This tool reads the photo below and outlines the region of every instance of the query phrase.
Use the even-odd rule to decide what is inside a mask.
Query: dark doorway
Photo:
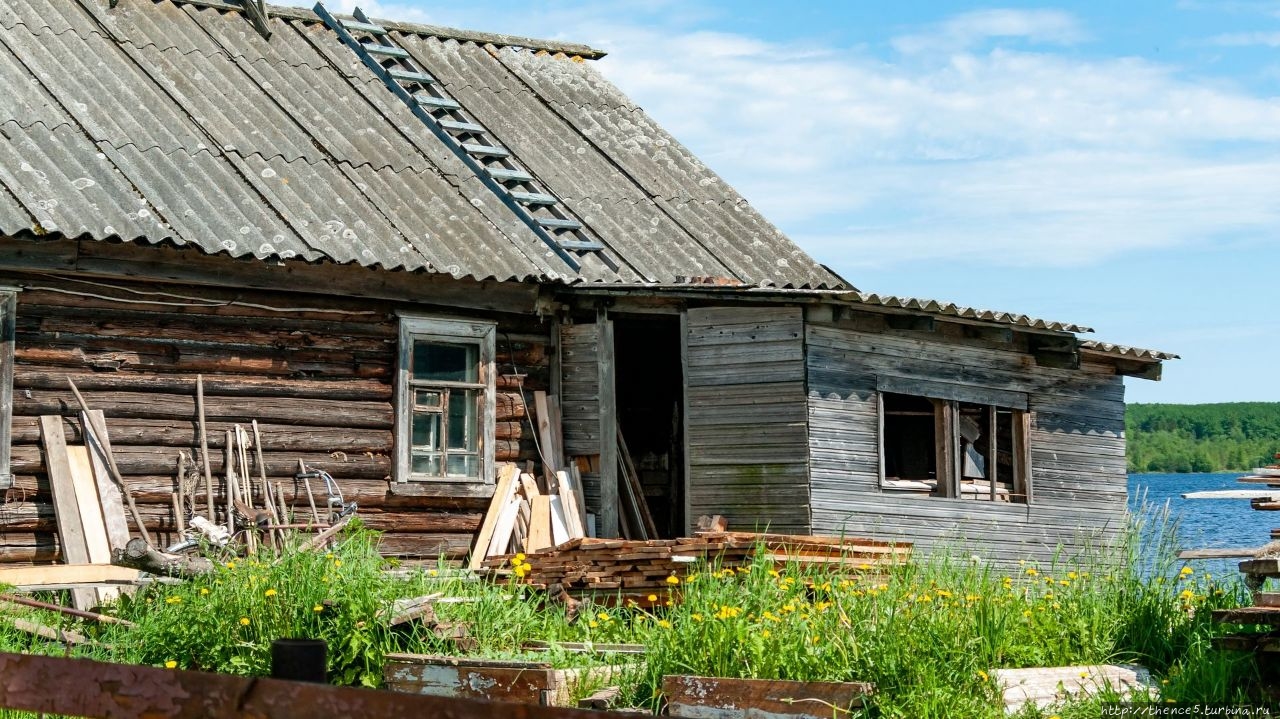
[[[681,364],[680,322],[676,315],[629,315],[611,314],[614,326],[617,407],[618,425],[640,479],[647,504],[659,534],[665,538],[679,537],[684,531],[683,430],[683,380]]]

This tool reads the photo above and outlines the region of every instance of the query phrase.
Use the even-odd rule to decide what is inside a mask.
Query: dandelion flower
[[[334,562],[334,566],[337,567],[341,567],[343,562],[339,559],[335,559]]]
[[[1025,573],[1029,576],[1034,576],[1038,575],[1038,571],[1034,568],[1028,568]]]
[[[182,602],[182,598],[178,596],[171,596],[165,599],[167,604],[177,604]]]
[[[324,611],[324,606],[320,604],[317,604],[313,606],[313,612],[318,613],[320,613]]]
[[[984,682],[989,681],[989,675],[985,671],[979,670],[976,675]]]
[[[650,602],[655,602],[657,601],[657,597],[655,594],[651,594],[647,596],[647,600]]]
[[[768,639],[770,635],[770,631],[766,629],[761,632],[761,637]]]
[[[428,575],[434,577],[438,575],[438,571],[434,569],[428,571]]]
[[[601,612],[597,614],[597,618],[603,621],[607,621],[610,619],[610,615],[605,612]]]
[[[669,621],[664,619],[657,622],[658,626],[665,629],[671,629],[673,624]]]
[[[201,588],[200,591],[200,595],[203,596],[210,594],[210,590],[207,588]]]
[[[230,561],[225,564],[226,568],[229,569],[235,569],[236,565],[234,561]]]
[[[513,560],[518,563],[523,563],[526,559],[526,555],[523,553],[518,553],[514,556]]]
[[[273,588],[269,588],[264,592],[264,596],[269,597],[277,595],[277,591]]]
[[[665,581],[669,585],[674,586],[679,584],[680,580],[676,575],[672,575],[667,577]]]
[[[1194,573],[1194,570],[1188,566],[1184,566],[1180,572],[1180,576],[1188,576]]]
[[[177,666],[177,662],[174,660],[169,660],[164,663],[165,668],[170,669],[175,669]]]
[[[592,620],[590,621],[589,622],[589,627],[592,628],[596,628],[598,627],[598,623],[596,621]]]
[[[251,623],[248,617],[242,617],[239,619],[239,623],[243,626],[247,626]]]

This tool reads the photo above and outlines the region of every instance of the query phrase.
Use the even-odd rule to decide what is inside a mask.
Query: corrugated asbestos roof
[[[270,41],[263,40],[236,6],[214,1],[122,0],[112,9],[107,0],[5,0],[0,6],[0,231],[197,246],[207,252],[347,263],[497,280],[676,284],[718,277],[746,286],[847,289],[847,285],[805,254],[582,59],[602,54],[582,46],[394,23],[396,38],[582,219],[622,266],[615,272],[588,253],[579,272],[572,271],[476,178],[310,11],[272,7]]]
[[[938,300],[895,296],[855,291],[836,293],[840,299],[861,304],[867,304],[890,308],[897,308],[939,315],[1054,332],[1079,333],[1093,333],[1093,329],[1082,325],[1041,319],[1022,314],[972,308]]]
[[[1181,359],[1179,355],[1163,351],[1133,347],[1092,340],[1080,342],[1081,348],[1092,352],[1133,359],[1152,362],[1177,359]]]

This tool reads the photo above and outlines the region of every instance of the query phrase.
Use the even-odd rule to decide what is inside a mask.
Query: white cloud
[[[1280,45],[1280,32],[1241,32],[1235,33],[1220,34],[1209,39],[1209,44],[1233,47],[1258,46],[1276,47]]]
[[[1068,13],[1049,9],[990,9],[963,13],[929,28],[923,32],[899,36],[892,39],[892,45],[900,52],[910,54],[929,52],[952,52],[971,48],[989,40],[1015,38],[1035,43],[1072,44],[1082,41],[1086,35],[1076,19]]]

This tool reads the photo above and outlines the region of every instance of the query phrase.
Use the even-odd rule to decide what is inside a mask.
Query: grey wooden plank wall
[[[560,384],[563,440],[567,457],[601,455],[600,418],[600,327],[596,322],[561,326],[559,340]],[[585,504],[590,512],[599,516],[600,500],[600,474],[592,472],[583,474]]]
[[[1038,367],[1027,353],[931,339],[893,331],[865,332],[830,324],[809,324],[806,328],[809,436],[814,533],[870,535],[913,542],[923,549],[941,548],[1010,563],[1023,558],[1048,561],[1057,553],[1073,557],[1117,536],[1125,521],[1126,490],[1123,382],[1107,365],[1084,365],[1079,371]],[[968,385],[1027,394],[1031,413],[1031,505],[926,497],[880,491],[878,484],[878,439],[876,382],[879,375]]]
[[[690,521],[703,514],[719,514],[727,517],[731,529],[805,533],[809,531],[808,471],[803,322],[800,308],[739,306],[728,308],[698,308],[687,310],[686,363],[688,450],[688,512]]]

